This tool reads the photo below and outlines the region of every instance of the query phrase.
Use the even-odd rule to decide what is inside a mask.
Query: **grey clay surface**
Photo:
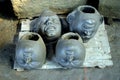
[[[18,65],[23,68],[26,69],[36,69],[42,67],[42,66],[45,62],[46,54],[46,48],[44,43],[42,39],[39,34],[30,32],[31,33],[24,34],[21,38],[16,45],[16,52],[15,59]]]
[[[49,40],[53,40],[59,38],[61,35],[61,24],[59,18],[55,13],[50,10],[47,10],[43,11],[41,15],[40,14],[39,18],[33,21],[32,24],[35,24],[31,26],[32,28],[31,27],[32,31],[39,33],[39,34],[44,36],[45,38],[45,39]]]
[[[103,18],[102,17],[99,13],[94,7],[86,5],[82,5],[84,6],[80,6],[76,9],[70,13],[68,14],[67,19],[67,20],[69,24],[70,31],[77,32],[82,38],[84,42],[86,42],[93,37],[94,37],[94,36],[96,33],[98,29],[100,24],[103,22]]]
[[[77,67],[75,68],[82,66],[83,64],[83,63],[85,56],[85,48],[83,44],[82,45],[82,40],[80,36],[78,35],[80,34],[70,32],[68,33],[62,35],[62,36],[58,41],[56,47],[56,53],[55,58],[56,56],[56,62],[57,62],[62,66],[66,68],[70,68]]]

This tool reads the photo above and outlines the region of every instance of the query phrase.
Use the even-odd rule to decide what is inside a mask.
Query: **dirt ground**
[[[18,72],[13,69],[12,69],[13,59],[15,51],[15,44],[12,43],[13,41],[14,36],[16,32],[18,21],[19,20],[11,18],[7,17],[4,17],[0,12],[0,80],[120,80],[120,26],[120,20],[114,20],[108,25],[106,25],[106,29],[108,33],[109,43],[110,43],[112,59],[114,64],[112,67],[107,67],[103,69],[95,68],[84,68],[78,69],[60,70],[35,70],[20,72]]]
[[[114,63],[114,66],[110,67],[107,67],[103,69],[95,68],[85,68],[79,69],[61,70],[35,70],[22,72],[18,72],[12,69],[12,65],[11,65],[13,61],[12,57],[14,56],[15,50],[15,45],[12,43],[15,32],[16,34],[17,25],[18,21],[17,20],[2,18],[1,16],[0,21],[0,80],[120,80],[120,32],[120,24],[119,19],[117,22],[116,20],[111,23],[110,25],[106,25],[106,29],[108,33],[109,42],[110,42],[111,51],[112,59]]]

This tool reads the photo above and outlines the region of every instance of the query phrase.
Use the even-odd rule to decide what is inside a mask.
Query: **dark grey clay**
[[[85,5],[84,6],[80,6],[68,15],[67,18],[68,24],[69,22],[70,31],[77,32],[82,38],[84,42],[86,42],[94,36],[98,29],[100,25],[103,21],[103,18],[95,8],[91,6]]]
[[[79,34],[70,32],[71,33],[67,33],[62,36],[58,41],[56,47],[56,53],[55,58],[56,62],[60,64],[62,66],[68,68],[78,67],[82,66],[85,58],[85,48],[82,43],[82,39],[80,38]]]
[[[43,67],[41,66],[45,63],[46,53],[46,48],[44,43],[42,39],[39,35],[40,34],[30,32],[26,34],[21,37],[21,38],[16,45],[16,54],[15,59],[18,65],[23,68],[26,69],[37,69],[41,67]]]
[[[34,24],[35,24],[32,29],[34,30],[34,32],[40,33],[42,35],[48,40],[53,40],[60,37],[61,33],[61,24],[58,16],[53,12],[49,10],[47,10],[43,11],[43,12],[40,16],[35,22],[34,20]]]

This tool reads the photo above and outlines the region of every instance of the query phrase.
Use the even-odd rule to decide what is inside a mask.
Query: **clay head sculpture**
[[[68,15],[67,18],[68,24],[69,22],[70,31],[77,32],[82,38],[84,42],[86,42],[94,36],[98,29],[100,25],[103,21],[103,18],[95,8],[91,6],[85,5],[84,6],[80,6]]]
[[[43,11],[43,12],[37,20],[36,19],[35,26],[33,26],[34,31],[43,35],[46,39],[51,40],[55,39],[60,37],[61,33],[61,24],[58,16],[53,12],[49,10],[47,10]]]
[[[41,67],[43,67],[41,66],[45,63],[46,53],[46,48],[44,43],[42,39],[39,34],[30,32],[25,34],[21,37],[21,38],[16,45],[16,54],[15,59],[18,65],[21,67],[25,69],[37,69]]]
[[[58,40],[56,47],[56,53],[55,58],[56,62],[60,64],[62,66],[67,68],[71,68],[76,67],[76,68],[82,66],[85,58],[85,48],[83,44],[82,45],[82,40],[79,35],[80,34],[70,32],[65,34]]]

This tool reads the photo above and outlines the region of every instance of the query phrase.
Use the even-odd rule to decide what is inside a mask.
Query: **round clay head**
[[[100,25],[103,21],[103,18],[102,17],[95,8],[91,6],[86,5],[84,6],[80,6],[67,16],[67,20],[69,24],[70,28],[71,31],[79,33],[82,38],[84,42],[86,42],[93,37],[96,33]]]
[[[35,31],[38,32],[45,36],[46,38],[46,39],[50,40],[55,39],[60,37],[61,33],[61,24],[58,16],[53,12],[49,10],[47,10],[43,11],[43,12],[38,19],[36,25],[35,26],[37,30]]]
[[[16,63],[17,61],[18,65],[25,69],[37,69],[41,67],[42,67],[43,63],[44,65],[46,55],[46,51],[45,44],[44,45],[42,38],[36,33],[34,33],[30,34],[32,33],[28,33],[24,35],[23,36],[19,41],[16,46],[16,54],[15,59],[16,57]]]
[[[85,55],[85,49],[82,43],[82,41],[80,37],[77,33],[66,33],[68,34],[64,34],[61,38],[62,39],[58,40],[58,42],[56,46],[56,59],[58,63],[64,67],[69,68],[78,67],[82,66],[84,61]]]

